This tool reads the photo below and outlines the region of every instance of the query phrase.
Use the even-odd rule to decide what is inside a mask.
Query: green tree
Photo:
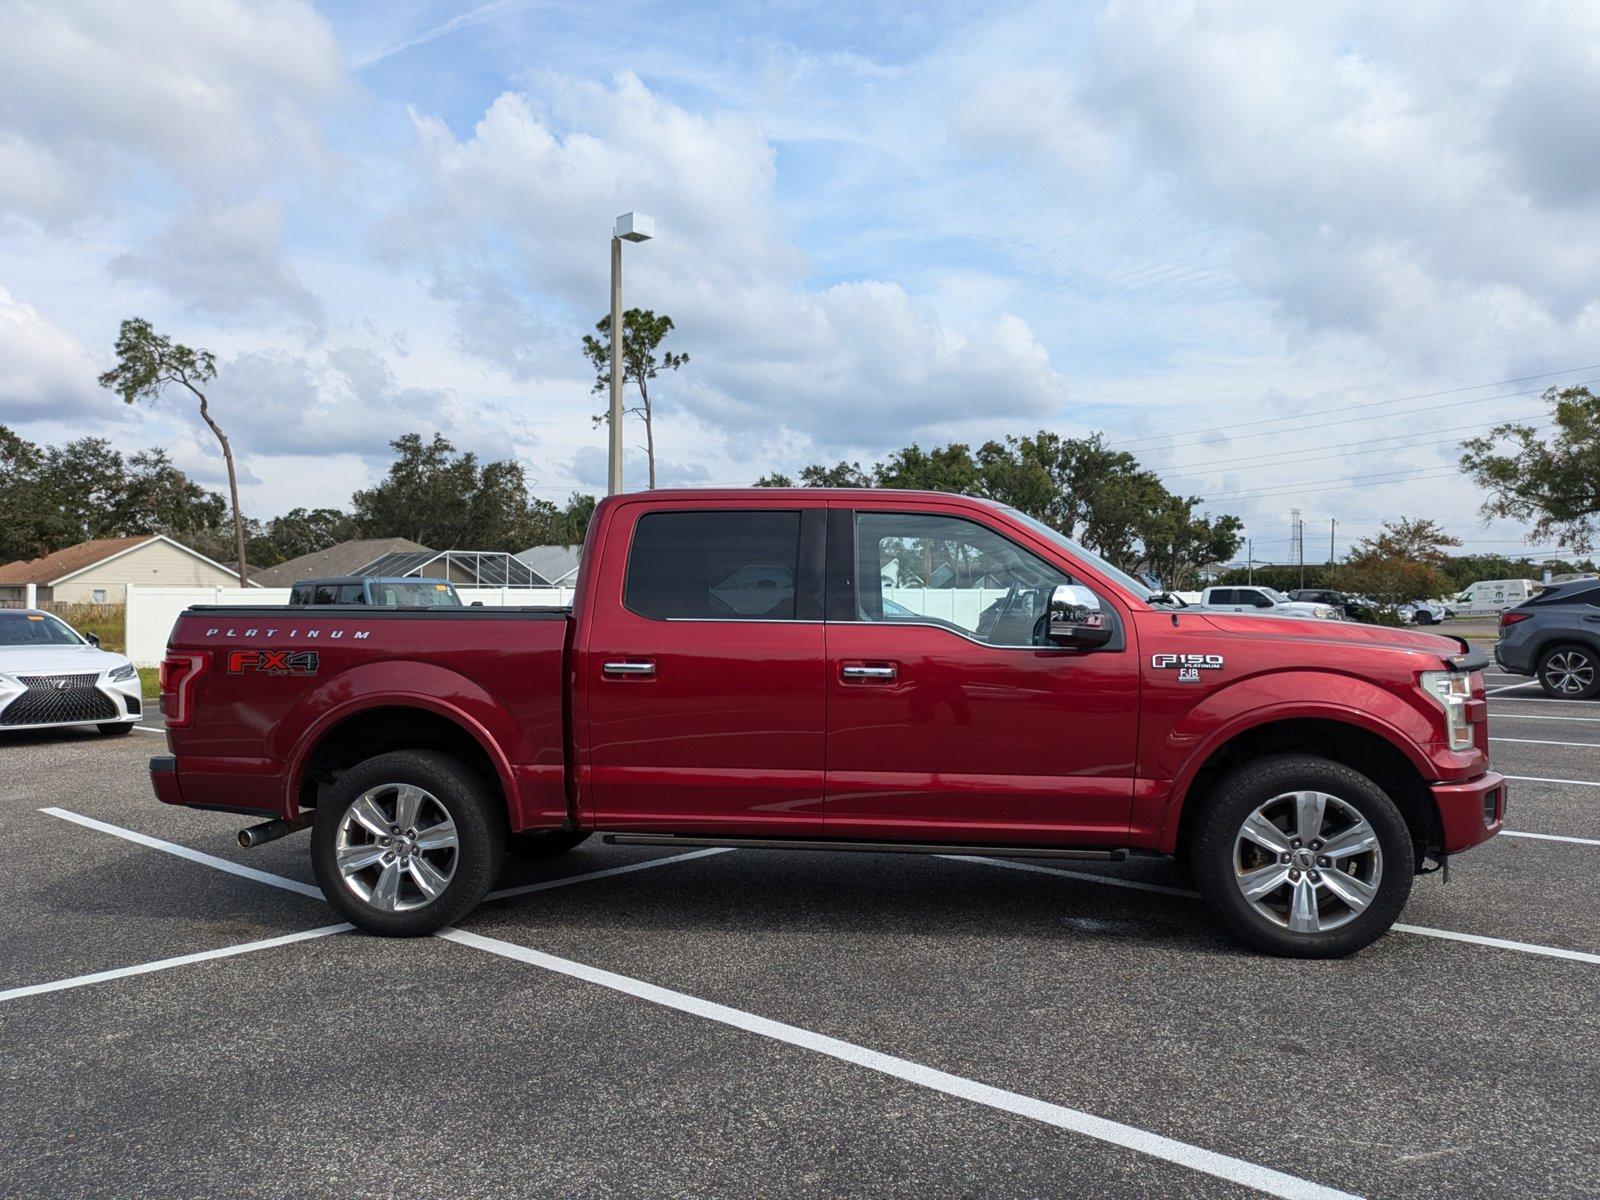
[[[1196,584],[1201,568],[1230,560],[1239,549],[1243,524],[1237,516],[1226,514],[1213,519],[1208,514],[1194,515],[1193,508],[1199,500],[1171,495],[1145,518],[1141,534],[1147,568],[1165,590],[1175,591],[1191,587]]]
[[[296,508],[270,520],[261,535],[250,543],[251,561],[261,567],[269,566],[324,549],[358,536],[356,520],[347,513],[331,508],[306,509]]]
[[[663,370],[677,371],[690,360],[686,353],[665,352],[658,354],[661,343],[674,328],[673,320],[665,314],[658,317],[652,310],[632,308],[623,313],[622,363],[623,389],[631,382],[639,391],[640,403],[635,407],[624,407],[624,413],[641,417],[645,431],[649,486],[653,490],[656,486],[656,467],[653,431],[653,404],[648,385]],[[600,338],[585,334],[582,340],[583,351],[597,372],[593,393],[608,394],[610,385],[611,320],[609,314],[596,324]],[[609,412],[594,419],[597,426],[609,419]]]
[[[1600,512],[1600,399],[1583,386],[1550,389],[1544,394],[1555,428],[1543,432],[1526,423],[1507,423],[1495,427],[1489,434],[1462,443],[1461,467],[1490,495],[1481,508],[1483,515],[1533,522],[1532,537],[1539,539],[1554,537],[1558,544],[1584,554],[1594,547]],[[1507,454],[1497,451],[1502,441],[1511,444]]]
[[[1366,595],[1389,609],[1409,601],[1440,596],[1452,591],[1451,579],[1445,568],[1449,560],[1448,549],[1461,545],[1460,540],[1448,534],[1430,519],[1408,519],[1403,517],[1383,524],[1379,532],[1356,543],[1334,577],[1338,586],[1347,591]]]
[[[115,349],[117,365],[99,377],[98,384],[119,394],[126,404],[134,404],[141,400],[154,402],[168,386],[176,385],[188,391],[198,402],[200,415],[216,438],[222,450],[227,469],[234,530],[236,568],[241,587],[248,583],[244,519],[239,502],[236,467],[230,442],[210,412],[208,398],[203,387],[216,377],[215,358],[210,351],[192,349],[155,332],[148,322],[135,318],[122,321]]]
[[[549,540],[558,510],[547,502],[531,499],[522,466],[509,460],[481,464],[473,452],[459,452],[438,432],[426,443],[419,434],[406,434],[390,443],[398,455],[381,482],[352,496],[353,522],[362,537],[405,537],[435,549],[472,549],[516,551]]]
[[[545,544],[562,545],[581,545],[584,540],[597,503],[596,497],[586,493],[572,492],[564,507],[556,512],[552,521],[549,535]]]
[[[42,460],[40,448],[0,424],[0,531],[0,563],[36,558],[54,548],[49,543],[50,514],[38,484],[37,476]]]
[[[172,463],[164,449],[153,448],[130,455],[121,497],[114,511],[119,534],[162,533],[178,537],[191,530],[220,526],[227,517],[227,505],[222,497],[196,483]]]

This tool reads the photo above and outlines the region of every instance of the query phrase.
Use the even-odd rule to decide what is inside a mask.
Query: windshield
[[[1120,585],[1138,599],[1148,601],[1155,592],[1132,576],[1112,565],[1074,540],[1051,527],[1014,508],[1002,506],[1010,514],[1042,537],[1092,566],[1099,572]]]
[[[1290,603],[1289,597],[1283,593],[1274,589],[1265,587],[1259,589],[1277,604]]]
[[[412,582],[374,581],[369,584],[374,605],[389,607],[413,607],[460,606],[460,601],[452,586],[443,582],[423,580]]]
[[[63,622],[51,615],[19,612],[0,612],[0,647],[56,645],[77,646],[86,644],[84,639]]]

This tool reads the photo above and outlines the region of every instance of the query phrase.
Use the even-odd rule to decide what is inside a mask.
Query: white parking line
[[[1546,777],[1526,777],[1506,774],[1503,778],[1514,781],[1525,782],[1539,782],[1578,786],[1600,787],[1600,782]]]
[[[88,974],[40,984],[23,986],[0,991],[0,1002],[132,976],[149,973],[198,962],[224,958],[353,930],[353,926],[346,922],[285,935]]]
[[[1600,846],[1600,839],[1587,838],[1564,835],[1555,835],[1521,831],[1502,830],[1499,836],[1534,839],[1579,844]]]
[[[315,886],[245,866],[208,854],[55,807],[46,807],[38,811],[150,848],[155,849],[229,873],[321,900],[323,894]]]
[[[1487,689],[1485,695],[1488,696],[1494,696],[1504,692],[1530,687],[1538,686],[1538,680],[1529,680],[1529,681],[1517,684],[1507,685]]]
[[[1569,747],[1592,748],[1600,749],[1600,743],[1518,738],[1491,737],[1487,740],[1491,742],[1500,742],[1520,744],[1532,744]]]
[[[1199,899],[1201,894],[1196,891],[1136,881],[1099,876],[1091,873],[1043,866],[1038,864],[975,856],[941,856],[951,860],[1054,875],[1186,898]],[[1596,964],[1600,964],[1600,954],[1481,936],[1419,926],[1396,923],[1392,928],[1406,933],[1455,941],[1467,942],[1538,955]]]
[[[134,725],[133,728],[139,731],[160,734],[165,732],[164,728],[150,727],[139,725]]]
[[[1348,1200],[1350,1194],[1243,1160],[1074,1109],[1002,1089],[839,1039],[663,987],[494,938],[449,928],[436,935],[446,940],[554,972],[674,1010],[823,1055],[941,1093],[1098,1140],[1279,1197],[1312,1200]]]

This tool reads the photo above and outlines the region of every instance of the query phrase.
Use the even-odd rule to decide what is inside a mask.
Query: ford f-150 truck
[[[1500,830],[1507,786],[1488,766],[1482,655],[1462,642],[1412,630],[1184,609],[1040,522],[998,503],[931,492],[756,489],[632,494],[604,500],[593,515],[572,608],[191,608],[178,618],[161,675],[169,754],[151,760],[153,789],[164,802],[270,818],[239,835],[246,846],[310,826],[313,870],[330,904],[364,931],[419,936],[461,918],[490,889],[506,853],[553,857],[599,831],[618,844],[963,853],[1113,860],[1141,851],[1185,859],[1212,912],[1242,940],[1268,952],[1315,958],[1350,953],[1389,929],[1406,901],[1414,878]]]

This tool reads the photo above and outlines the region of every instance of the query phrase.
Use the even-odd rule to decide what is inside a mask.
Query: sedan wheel
[[[1255,809],[1243,823],[1234,841],[1235,882],[1244,898],[1257,914],[1295,934],[1312,934],[1334,931],[1356,919],[1376,897],[1384,866],[1377,832],[1358,811],[1335,795],[1309,790],[1281,793]]]

